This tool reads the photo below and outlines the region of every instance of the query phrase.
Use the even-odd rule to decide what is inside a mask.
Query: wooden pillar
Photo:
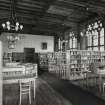
[[[2,42],[0,40],[0,105],[2,105]]]
[[[59,49],[59,40],[57,35],[55,35],[54,38],[54,51],[58,51]]]
[[[87,26],[85,24],[84,27],[83,25],[80,33],[80,27],[79,30],[78,34],[80,34],[78,36],[80,37],[78,38],[80,45],[80,50],[87,50],[87,46],[88,40],[86,34],[86,28]],[[81,35],[81,31],[82,33],[84,35]]]
[[[79,49],[83,50],[86,50],[87,48],[87,36],[82,36],[81,39],[81,45],[80,43],[81,48]]]

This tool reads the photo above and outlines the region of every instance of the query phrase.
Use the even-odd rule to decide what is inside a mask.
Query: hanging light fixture
[[[8,20],[4,23],[2,23],[2,26],[4,30],[9,31],[18,31],[23,29],[23,25],[22,25],[17,21],[16,10],[16,1],[15,0],[11,0],[10,11],[10,15],[9,20]]]

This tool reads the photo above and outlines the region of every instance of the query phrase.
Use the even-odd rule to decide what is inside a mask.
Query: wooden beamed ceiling
[[[20,23],[24,25],[23,33],[38,34],[42,34],[55,35],[62,32],[62,33],[69,29],[76,28],[77,28],[78,24],[80,24],[83,22],[85,22],[90,19],[93,18],[103,15],[104,17],[105,11],[105,0],[15,0],[16,9],[15,10],[17,18]],[[11,0],[0,0],[0,24],[5,21],[8,20],[10,14],[10,10]],[[1,25],[0,27],[1,31],[3,31]]]

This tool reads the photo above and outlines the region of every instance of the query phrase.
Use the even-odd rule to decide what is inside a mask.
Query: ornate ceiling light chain
[[[9,20],[4,23],[2,23],[2,26],[4,30],[11,31],[18,31],[23,29],[23,25],[22,25],[17,21],[16,10],[16,5],[15,0],[11,0],[10,11],[10,15]]]

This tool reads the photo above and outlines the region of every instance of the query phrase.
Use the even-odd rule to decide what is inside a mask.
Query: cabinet
[[[4,53],[3,56],[3,63],[10,62],[12,62],[12,53]]]

